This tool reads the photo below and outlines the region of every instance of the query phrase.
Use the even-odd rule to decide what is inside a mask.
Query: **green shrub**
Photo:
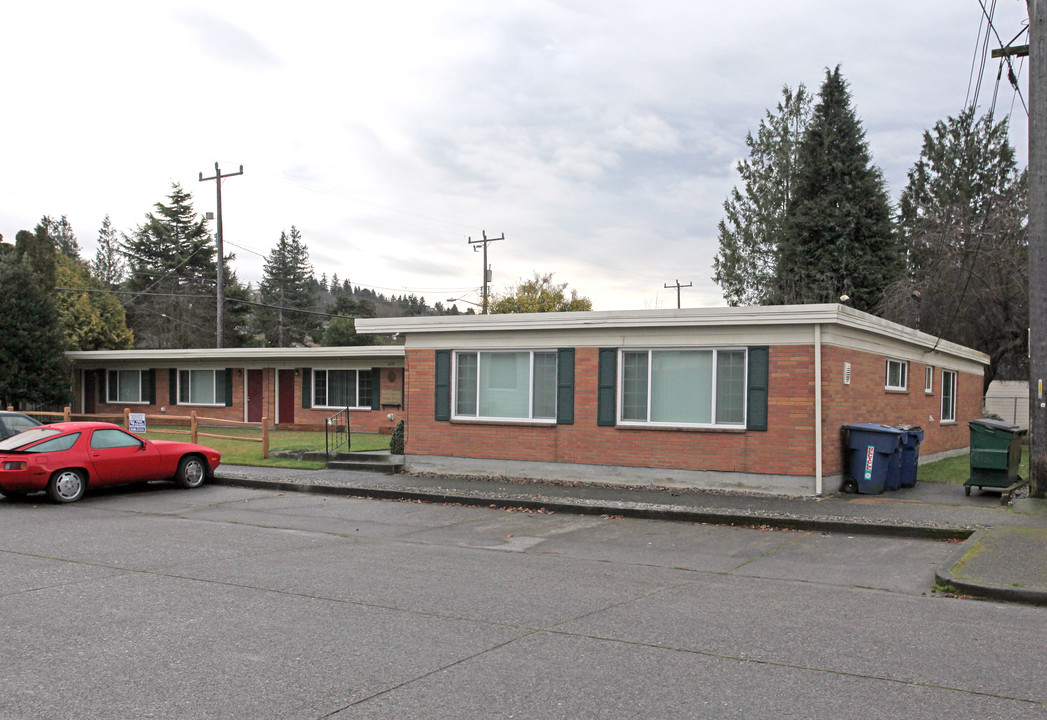
[[[396,455],[402,455],[404,452],[404,420],[400,420],[393,432],[390,439],[390,453]]]

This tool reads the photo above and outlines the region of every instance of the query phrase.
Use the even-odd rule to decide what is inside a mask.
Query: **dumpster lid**
[[[903,431],[889,425],[874,423],[855,423],[857,424],[844,425],[843,429],[851,431],[854,430],[874,432],[878,432],[887,434],[900,435]]]
[[[1016,425],[1003,421],[986,418],[982,418],[969,421],[969,425],[975,425],[992,429],[1008,431],[1014,433],[1023,432],[1023,429]]]

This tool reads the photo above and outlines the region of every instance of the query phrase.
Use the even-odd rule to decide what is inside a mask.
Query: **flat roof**
[[[370,346],[308,347],[296,348],[226,348],[107,350],[91,351],[69,351],[64,354],[73,361],[132,361],[155,360],[159,361],[188,360],[200,361],[271,360],[299,360],[361,358],[381,358],[402,359],[405,355],[404,347],[400,345]]]
[[[441,316],[425,316],[357,319],[355,325],[357,332],[380,334],[516,332],[541,331],[583,331],[596,329],[664,328],[731,326],[834,325],[847,327],[959,356],[987,365],[990,357],[978,351],[843,305],[828,304],[607,311]]]

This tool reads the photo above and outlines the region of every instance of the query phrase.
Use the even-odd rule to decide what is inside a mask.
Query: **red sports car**
[[[0,441],[0,495],[17,496],[44,490],[55,503],[67,503],[80,500],[87,487],[172,478],[181,488],[199,487],[214,471],[220,463],[220,452],[208,447],[185,442],[145,440],[111,423],[97,422],[64,422],[37,427]]]

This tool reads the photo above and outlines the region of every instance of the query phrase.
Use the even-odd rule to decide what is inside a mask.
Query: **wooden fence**
[[[150,427],[148,432],[188,435],[191,443],[198,443],[198,438],[206,437],[238,441],[262,443],[262,458],[269,458],[269,423],[267,417],[263,417],[259,423],[252,423],[205,417],[199,417],[194,409],[189,416],[161,415],[145,415],[147,421],[161,421],[162,425]],[[261,437],[242,437],[204,432],[199,429],[202,421],[206,427],[213,426],[255,428],[261,428]],[[26,413],[35,417],[46,418],[56,418],[63,422],[70,422],[74,416],[68,406],[61,412],[51,412],[33,411]],[[97,420],[119,420],[119,416],[92,414],[75,414],[76,419]],[[130,409],[124,408],[122,420],[125,428],[130,429]],[[178,426],[183,424],[189,425],[185,430]],[[13,411],[13,407],[8,406],[7,411]]]

